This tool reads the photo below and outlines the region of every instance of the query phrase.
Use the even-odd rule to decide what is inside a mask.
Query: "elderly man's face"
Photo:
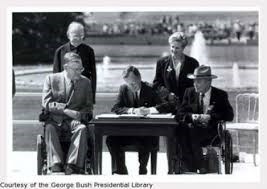
[[[78,80],[80,78],[81,74],[84,69],[81,63],[82,62],[79,62],[75,63],[68,63],[65,65],[65,69],[69,78],[73,81]]]
[[[170,43],[170,51],[172,56],[175,57],[179,57],[183,54],[184,48],[181,42],[174,41]]]
[[[76,47],[80,45],[82,43],[84,35],[84,33],[81,29],[75,28],[71,28],[68,33],[68,38],[71,44]]]
[[[196,91],[196,92],[200,93],[204,93],[207,92],[211,85],[211,79],[207,78],[198,78],[200,79],[195,79],[194,82],[194,87]]]
[[[140,78],[136,76],[131,72],[130,72],[127,78],[124,79],[128,87],[134,92],[138,91],[141,87],[141,78]]]

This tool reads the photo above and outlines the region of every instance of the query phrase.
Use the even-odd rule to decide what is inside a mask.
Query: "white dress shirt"
[[[67,100],[71,94],[70,95],[71,91],[70,92],[71,89],[71,84],[72,86],[71,80],[72,79],[68,78],[67,73],[65,70],[64,73],[65,84],[66,90],[66,94]]]
[[[173,60],[173,65],[175,72],[176,76],[176,80],[178,80],[179,79],[180,71],[182,63],[181,61],[175,61],[174,57],[172,60]]]
[[[203,112],[205,114],[206,114],[209,106],[210,104],[211,90],[211,86],[208,91],[204,94],[203,103],[203,109],[204,107]]]
[[[159,113],[157,109],[154,107],[149,107],[150,113],[151,114],[155,114]],[[139,99],[137,100],[140,100],[140,93],[141,89],[137,91],[137,94],[138,96],[135,95],[136,93],[135,91],[134,93],[134,97]],[[129,108],[127,112],[129,114],[134,114],[134,109],[136,108]]]

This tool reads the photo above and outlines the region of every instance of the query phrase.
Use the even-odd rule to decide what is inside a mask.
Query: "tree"
[[[13,61],[13,65],[20,64],[33,64],[47,62],[52,62],[54,54],[55,49],[67,41],[66,32],[68,26],[71,21],[78,21],[83,23],[83,18],[82,13],[51,12],[38,12],[34,13],[13,13],[12,40]]]

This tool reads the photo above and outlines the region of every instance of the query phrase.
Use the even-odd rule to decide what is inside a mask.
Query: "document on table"
[[[99,114],[101,115],[97,115],[96,114],[95,119],[101,119],[104,118],[102,119],[109,118],[119,118],[120,115],[114,114]]]
[[[130,114],[119,114],[121,115],[115,114],[101,114],[96,116],[95,118],[98,119],[102,119],[115,118],[113,119],[120,118],[153,118],[151,119],[155,118],[160,119],[174,118],[174,114],[173,116],[170,112],[169,114],[149,114],[145,116],[144,115]]]
[[[175,116],[170,113],[166,114],[149,114],[145,117],[150,118],[163,118],[161,119],[167,118],[165,119],[170,118],[175,118],[173,117]]]

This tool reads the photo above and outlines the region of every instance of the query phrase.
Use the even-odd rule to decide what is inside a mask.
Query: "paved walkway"
[[[9,176],[35,176],[37,171],[36,160],[36,152],[12,152],[10,157],[9,166]],[[259,172],[260,168],[259,166],[255,167],[252,162],[252,154],[244,154],[241,156],[241,160],[247,163],[234,163],[234,171],[230,178],[235,178],[238,180],[246,179],[246,182],[253,181],[257,181],[259,178]],[[133,152],[126,152],[126,161],[128,169],[129,175],[138,175],[138,160],[137,153]],[[162,176],[167,175],[167,159],[165,153],[158,153],[157,175]],[[110,154],[107,152],[103,152],[103,175],[111,175],[111,166],[110,162],[111,162]],[[150,170],[150,161],[148,164],[148,170]],[[208,176],[212,174],[207,174]]]

